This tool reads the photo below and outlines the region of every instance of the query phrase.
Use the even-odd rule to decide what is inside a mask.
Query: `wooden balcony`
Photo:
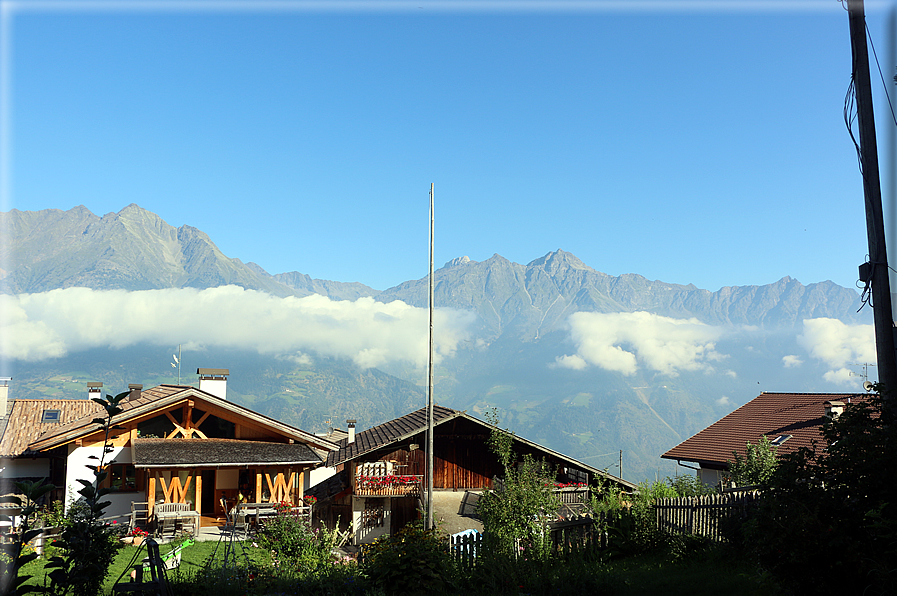
[[[355,479],[355,488],[354,495],[359,496],[387,496],[392,497],[417,496],[421,495],[421,488],[423,481],[423,476],[415,475],[366,475],[358,474]]]

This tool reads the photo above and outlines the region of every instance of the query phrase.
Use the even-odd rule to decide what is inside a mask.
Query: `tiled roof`
[[[112,423],[119,424],[131,419],[151,413],[157,408],[162,408],[186,399],[200,399],[269,427],[297,440],[309,443],[324,449],[333,450],[337,446],[332,442],[253,411],[249,409],[193,387],[163,384],[128,396],[121,403],[122,413],[115,416]],[[57,446],[99,430],[100,425],[92,422],[94,414],[57,427],[52,432],[41,436],[39,441],[33,441],[32,448],[43,450]]]
[[[90,419],[98,414],[101,409],[99,405],[88,399],[15,399],[6,429],[0,442],[0,457],[14,457],[27,453],[29,445],[43,436],[54,434],[74,421],[86,418]],[[41,423],[44,410],[59,410],[60,414],[59,423]]]
[[[846,404],[867,399],[867,394],[764,393],[665,453],[660,457],[671,459],[725,467],[727,462],[734,459],[733,451],[745,455],[747,441],[756,444],[764,434],[771,442],[781,436],[792,435],[792,437],[778,447],[777,454],[782,455],[795,451],[801,447],[810,447],[813,440],[822,441],[821,428],[826,419],[824,403],[828,401],[840,401]]]
[[[427,408],[422,408],[409,414],[392,420],[375,427],[357,433],[354,442],[349,444],[347,439],[343,439],[337,442],[340,450],[329,453],[326,465],[332,467],[418,433],[427,428]],[[458,416],[463,413],[446,407],[434,405],[434,426]]]
[[[322,461],[307,445],[300,443],[293,444],[227,439],[169,439],[148,438],[133,440],[133,460],[136,467],[157,467],[247,465],[253,464],[278,465],[318,464]]]

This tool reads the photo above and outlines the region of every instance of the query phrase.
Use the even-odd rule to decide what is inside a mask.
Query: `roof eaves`
[[[218,407],[251,418],[260,418],[262,422],[296,438],[331,451],[338,451],[338,446],[332,442],[265,416],[196,388],[189,387],[126,410],[113,418],[112,423],[119,424],[175,404],[190,397],[197,397],[213,403]],[[92,422],[96,417],[92,415],[75,422],[84,422],[78,426],[67,430],[62,433],[44,437],[28,446],[30,450],[39,451],[55,448],[97,431],[103,427],[99,424]]]
[[[414,427],[408,427],[402,434],[380,442],[372,442],[368,447],[363,450],[359,450],[351,455],[340,459],[336,459],[334,463],[329,465],[333,466],[354,460],[362,456],[378,450],[390,445],[404,441],[422,432],[426,431],[426,425],[419,425]],[[464,415],[464,412],[451,410],[453,413],[435,422],[434,427]]]
[[[541,450],[550,454],[557,458],[565,460],[585,470],[609,479],[634,489],[638,486],[630,481],[612,475],[603,470],[591,466],[564,454],[514,434],[513,439],[532,447]],[[470,420],[480,424],[484,426],[488,426],[488,424],[474,417],[462,412],[463,416]]]

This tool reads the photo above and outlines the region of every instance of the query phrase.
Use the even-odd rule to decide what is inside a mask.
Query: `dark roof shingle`
[[[321,463],[321,458],[307,445],[299,443],[292,444],[228,439],[169,439],[148,438],[134,440],[132,445],[134,465],[139,468],[159,467],[243,465],[292,465]]]

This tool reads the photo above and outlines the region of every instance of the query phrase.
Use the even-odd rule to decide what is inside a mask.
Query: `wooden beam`
[[[256,475],[256,502],[262,502],[262,472],[257,470]]]
[[[150,476],[149,476],[147,492],[148,510],[150,516],[152,515],[154,507],[155,502],[156,480],[155,476],[159,472],[149,472]]]
[[[196,476],[195,489],[195,499],[194,508],[201,516],[202,510],[201,512],[202,497],[201,499],[202,491],[202,472],[198,470],[194,472]],[[198,533],[199,527],[194,530]]]

